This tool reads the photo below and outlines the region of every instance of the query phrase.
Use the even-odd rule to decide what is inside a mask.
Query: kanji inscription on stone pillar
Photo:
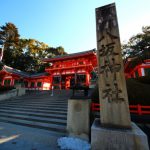
[[[121,49],[119,32],[116,12],[116,8],[114,3],[112,3],[112,4],[97,8],[96,9],[96,21],[97,43],[97,50],[98,66],[99,74],[98,72],[99,84],[99,91],[101,108],[100,113],[101,124],[104,126],[108,126],[125,128],[129,128],[131,127],[131,123],[129,109],[128,99],[125,80],[123,62],[121,55]]]

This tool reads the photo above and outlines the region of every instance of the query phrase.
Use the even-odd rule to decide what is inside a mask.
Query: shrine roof
[[[40,73],[36,73],[32,74],[26,72],[16,69],[13,68],[5,65],[3,68],[3,71],[5,71],[9,73],[15,74],[23,77],[30,78],[35,78],[45,76],[49,75],[48,74],[47,72]]]
[[[86,56],[93,54],[97,53],[96,52],[96,49],[92,49],[92,50],[85,51],[76,53],[69,54],[56,56],[52,58],[46,58],[41,61],[45,62],[51,62],[61,60],[69,59],[81,57]]]
[[[3,68],[3,70],[9,73],[11,73],[19,75],[24,77],[28,77],[28,73],[22,71],[17,69],[15,69],[11,67],[5,65]]]
[[[33,78],[45,76],[48,76],[50,74],[46,72],[42,72],[44,73],[40,73],[30,74],[30,76],[28,77]]]

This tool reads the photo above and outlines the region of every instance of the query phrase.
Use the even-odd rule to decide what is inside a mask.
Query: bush
[[[138,78],[140,79],[136,78],[138,79],[128,79],[127,82],[127,88],[129,103],[131,105],[135,105],[139,104],[144,105],[150,105],[150,84],[144,82],[147,80],[147,76],[144,80],[144,78],[142,79]]]
[[[16,89],[12,86],[0,86],[0,93],[1,93],[14,89]]]

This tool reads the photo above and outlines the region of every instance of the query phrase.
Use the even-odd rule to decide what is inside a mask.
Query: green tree
[[[16,67],[21,70],[35,72],[40,72],[44,71],[44,69],[47,65],[48,64],[43,64],[42,61],[43,58],[51,58],[58,55],[62,55],[67,54],[64,49],[64,48],[60,46],[56,48],[50,47],[46,44],[37,40],[33,39],[20,39],[18,49],[19,47],[22,51],[22,56],[23,54],[25,58],[29,58],[28,59],[25,67],[24,65],[16,66]],[[24,59],[22,57],[19,64],[21,64]],[[19,60],[21,57],[17,60],[19,61]],[[31,61],[28,61],[29,60]],[[17,63],[18,65],[18,62]]]
[[[21,52],[17,51],[18,44],[19,40],[19,36],[20,36],[18,32],[18,30],[14,24],[12,23],[6,23],[5,25],[0,27],[0,41],[1,39],[4,43],[4,52],[3,61],[6,65],[10,65],[10,63],[13,67],[13,60],[16,59],[16,54],[21,54]]]
[[[122,47],[122,53],[124,58],[133,57],[138,57],[142,59],[146,57],[149,57],[150,59],[150,26],[145,26],[147,27],[142,27],[142,33],[140,33],[130,38],[127,44],[123,44]]]
[[[62,55],[66,54],[66,53],[63,47],[60,46],[56,48],[52,47],[50,47],[46,44],[37,40],[33,39],[21,39],[19,35],[18,30],[14,24],[12,23],[6,23],[5,25],[0,27],[0,40],[2,40],[4,44],[4,53],[3,62],[1,66],[3,65],[3,63],[11,67],[22,70],[22,71],[35,72],[39,72],[44,71],[45,66],[49,65],[48,64],[44,64],[41,62],[43,58],[50,58],[58,55]]]
[[[48,47],[48,45],[42,42],[40,42],[34,39],[20,39],[19,44],[19,49],[23,50],[22,51],[22,58],[23,56],[25,57],[20,60],[20,64],[22,63],[24,63],[22,62],[26,60],[26,65],[21,64],[19,69],[26,71],[34,72],[38,72],[41,66],[41,59],[44,58],[45,54],[44,52]]]

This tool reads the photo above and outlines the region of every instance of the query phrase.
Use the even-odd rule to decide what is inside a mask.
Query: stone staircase
[[[49,91],[34,92],[34,91],[31,92],[23,96],[3,101],[0,102],[0,122],[5,122],[20,125],[37,128],[49,130],[49,131],[60,134],[65,135],[66,131],[67,115],[67,107],[68,99],[71,95],[71,92],[69,91],[62,90],[61,92],[56,90],[55,92],[54,90],[54,96],[51,96]]]

